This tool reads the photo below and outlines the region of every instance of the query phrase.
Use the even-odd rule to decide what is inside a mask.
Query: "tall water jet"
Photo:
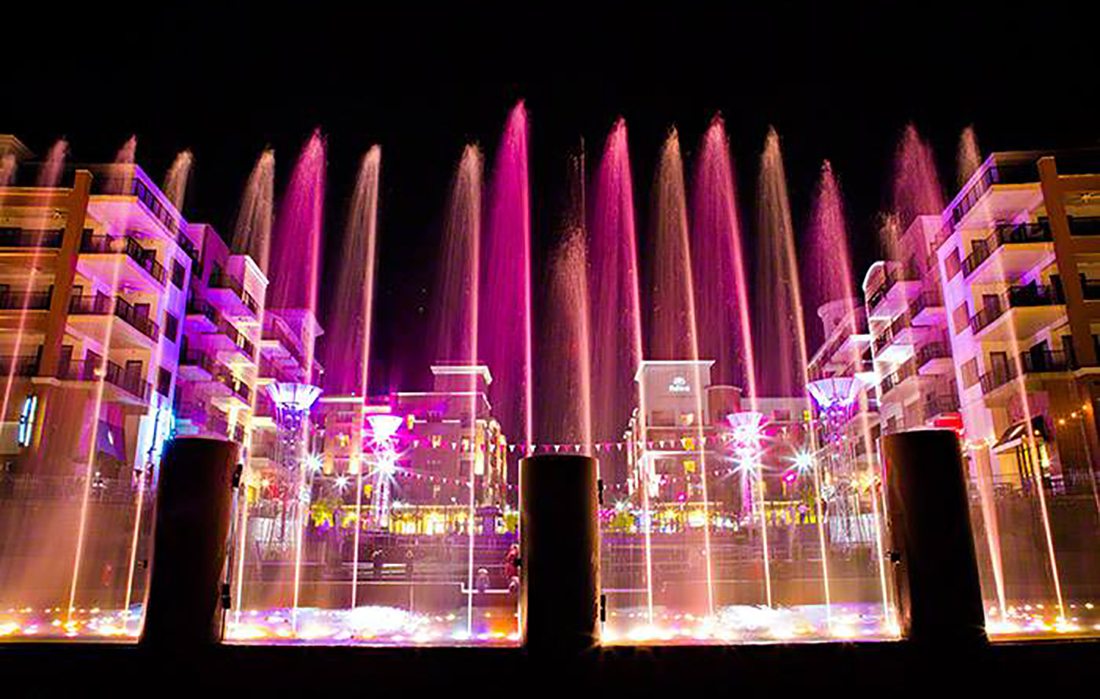
[[[554,254],[551,264],[549,291],[551,320],[544,335],[548,350],[541,365],[550,378],[540,393],[548,407],[542,420],[545,426],[544,440],[551,443],[580,445],[583,454],[591,454],[593,442],[590,399],[591,389],[589,310],[587,282],[587,259],[583,229],[571,229],[566,233]]]
[[[686,196],[681,152],[677,132],[673,128],[663,147],[654,186],[655,203],[652,308],[652,340],[649,357],[658,360],[690,361],[690,386],[697,387],[693,393],[695,418],[691,424],[692,448],[683,448],[698,465],[698,484],[702,500],[703,524],[701,528],[705,575],[705,612],[708,618],[714,616],[715,608],[711,542],[711,526],[707,452],[704,446],[704,417],[706,410],[697,334],[692,257],[689,240]],[[651,469],[643,468],[648,475]]]
[[[758,257],[756,273],[756,287],[768,291],[759,295],[755,316],[756,325],[753,335],[758,356],[768,358],[767,366],[757,366],[757,386],[762,395],[792,397],[805,395],[805,373],[808,359],[798,265],[785,174],[778,134],[772,127],[768,132],[760,163],[758,190]]]
[[[111,167],[107,168],[107,176],[104,185],[104,192],[117,195],[125,194],[130,182],[130,171],[135,162],[137,139],[136,135],[132,135],[117,151]]]
[[[265,149],[261,154],[251,172],[245,187],[233,232],[231,247],[235,253],[250,255],[264,273],[268,274],[274,207],[274,189],[275,159],[273,150]]]
[[[957,185],[961,188],[981,165],[981,155],[974,127],[970,124],[961,131],[957,154]]]
[[[634,395],[637,395],[638,436],[643,442],[646,438],[644,392],[633,393],[633,378],[643,359],[640,290],[636,244],[633,193],[626,122],[619,118],[608,136],[595,179],[595,197],[590,226],[591,265],[588,285],[591,308],[591,411],[594,438],[597,442],[617,440],[623,432],[625,423],[635,407]],[[652,626],[654,617],[651,515],[648,488],[641,488],[644,573],[643,585],[647,625]],[[614,460],[610,451],[600,465],[605,482],[625,483],[633,445],[628,445],[625,456]]]
[[[319,130],[315,130],[302,149],[277,212],[267,310],[282,315],[302,341],[302,384],[311,385],[315,382],[318,295],[324,215],[324,200],[326,157],[325,141]],[[295,627],[299,605],[301,573],[307,506],[300,494],[296,499],[293,550],[294,554],[292,610]],[[308,419],[300,421],[301,436],[296,447],[299,452],[284,460],[298,480],[296,494],[308,493],[312,474],[306,465]]]
[[[276,309],[306,309],[316,313],[317,306],[324,214],[324,199],[326,156],[325,140],[319,130],[315,130],[304,146],[292,172],[288,187],[278,205],[270,271],[271,285],[269,295],[269,307]],[[307,348],[307,366],[312,364],[314,346]]]
[[[39,172],[36,184],[40,187],[58,187],[63,173],[68,152],[69,145],[65,138],[60,138],[52,145]]]
[[[15,155],[10,153],[0,155],[0,187],[10,186],[14,181],[17,168],[17,161]]]
[[[326,392],[367,396],[367,390],[376,257],[376,229],[381,156],[381,148],[375,145],[361,158],[341,247],[342,254],[334,293],[331,298],[325,339],[326,351]]]
[[[342,264],[339,271],[328,328],[326,364],[328,368],[326,375],[327,388],[332,393],[357,395],[365,400],[369,390],[371,337],[376,267],[378,194],[380,180],[381,148],[375,145],[363,156],[357,176],[344,235]],[[364,458],[361,439],[355,441],[352,454],[356,480],[355,529],[353,544],[351,607],[357,606],[360,538],[363,527],[362,511]],[[390,444],[388,438],[375,434],[375,444]],[[379,419],[386,416],[372,416]]]
[[[540,356],[540,397],[545,408],[539,414],[540,440],[547,443],[581,445],[581,453],[591,455],[593,447],[591,396],[591,343],[587,245],[585,223],[585,180],[584,154],[583,150],[569,159],[569,195],[562,238],[551,257],[549,274],[547,322],[541,325],[540,346],[547,348]]]
[[[840,333],[849,336],[860,333],[859,316],[861,310],[857,301],[851,258],[851,248],[841,189],[830,162],[826,160],[823,164],[814,194],[808,234],[808,252],[805,277],[808,281],[814,309],[836,301],[845,305]],[[848,456],[851,452],[838,443],[840,435],[823,428],[825,443],[822,452],[814,457],[809,467],[813,470],[815,498],[818,509],[818,530],[821,548],[825,600],[829,603],[831,595],[828,567],[828,549],[825,542],[822,501],[821,469],[823,460],[828,463],[831,486],[852,489],[859,476],[856,460]],[[860,379],[846,376],[850,390],[838,402],[835,396],[819,397],[819,421],[828,422],[828,409],[842,409],[846,417],[854,408],[864,454],[874,455],[874,441],[868,414],[859,401]],[[876,526],[874,532],[884,620],[890,617],[883,550],[881,526]],[[861,365],[863,348],[855,343],[849,343],[848,363],[855,368]],[[828,511],[833,514],[846,512],[846,498],[834,498],[840,507],[830,505]],[[871,500],[874,516],[878,520],[878,494],[872,493]],[[872,479],[878,476],[876,459],[869,462]],[[820,345],[830,338],[821,337],[815,345]]]
[[[620,436],[634,403],[631,388],[634,374],[643,358],[640,293],[637,263],[633,193],[626,124],[621,118],[609,134],[596,176],[594,206],[590,227],[591,274],[589,280],[589,293],[592,317],[592,402],[593,436],[598,441],[614,440]]]
[[[470,145],[465,148],[453,181],[448,211],[436,297],[434,324],[436,335],[437,359],[470,367],[478,364],[479,312],[483,158],[477,146]],[[467,525],[466,637],[473,633],[473,617],[475,528],[472,524],[475,513],[475,467],[471,458],[468,477]],[[467,413],[472,416],[477,414],[478,393],[476,372],[468,372],[469,384],[463,392],[468,398]],[[476,442],[477,420],[471,419],[466,437],[470,445]]]
[[[702,139],[695,169],[692,192],[692,237],[698,343],[700,356],[715,359],[713,378],[717,383],[740,386],[752,402],[756,397],[755,356],[753,347],[751,313],[729,143],[722,118],[715,116]]]
[[[522,435],[525,445],[533,443],[532,377],[531,231],[530,226],[528,164],[528,118],[522,100],[512,109],[497,151],[489,194],[489,207],[483,254],[482,282],[480,341],[486,362],[494,377],[490,390],[490,400],[506,434]]]
[[[896,262],[905,262],[899,239],[916,217],[922,215],[940,215],[944,208],[944,196],[931,147],[920,135],[915,126],[909,123],[904,130],[895,152],[891,203],[894,220],[887,228],[885,246],[889,258]]]
[[[177,210],[182,211],[193,162],[193,155],[189,149],[185,149],[177,155],[166,175],[164,183],[164,193]]]

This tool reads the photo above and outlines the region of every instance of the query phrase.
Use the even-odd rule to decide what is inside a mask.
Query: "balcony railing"
[[[937,247],[949,238],[954,228],[979,201],[992,186],[998,184],[1018,184],[1038,181],[1038,173],[1034,161],[1016,162],[993,162],[969,188],[959,196],[944,216],[945,221],[937,241]]]
[[[218,311],[212,305],[205,301],[196,299],[191,299],[187,305],[187,314],[201,315],[207,318],[212,324],[217,325],[219,321]]]
[[[142,247],[137,240],[129,236],[121,237],[106,235],[93,235],[86,232],[82,238],[81,252],[88,254],[117,254],[124,253],[150,274],[160,285],[164,284],[166,276],[165,268],[156,259],[156,252]]]
[[[138,313],[134,306],[121,297],[117,297],[113,305],[113,314],[126,322],[147,337],[156,341],[159,334],[159,325],[146,316]],[[75,315],[108,315],[112,313],[112,299],[107,295],[98,292],[95,296],[89,295],[74,295],[70,301],[69,313]]]
[[[22,291],[14,290],[6,290],[0,291],[0,310],[48,310],[52,300],[53,286],[45,290]]]
[[[195,366],[203,369],[208,373],[212,375],[216,373],[220,365],[206,353],[198,350],[190,349],[181,354],[179,362],[181,366]]]
[[[1007,244],[1014,244],[1048,242],[1053,240],[1049,226],[1045,221],[1040,223],[1002,224],[997,225],[993,234],[984,239],[976,240],[972,243],[972,252],[963,260],[962,267],[964,277],[968,277],[997,249]]]
[[[85,381],[95,381],[99,378],[97,374],[102,364],[103,380],[123,390],[140,399],[145,400],[150,396],[151,384],[143,379],[142,375],[139,371],[127,370],[109,359],[104,366],[101,359],[81,360],[62,362],[58,367],[57,378],[64,380]]]
[[[943,307],[943,299],[941,293],[934,291],[922,291],[910,304],[908,314],[913,318],[925,309]]]
[[[250,358],[255,356],[255,344],[250,340],[231,323],[224,319],[222,319],[217,323],[218,331],[230,338],[234,344],[247,354]]]
[[[944,394],[940,395],[934,395],[924,400],[924,416],[931,417],[946,413],[957,412],[959,409],[959,402],[957,396],[949,394]]]
[[[223,270],[215,270],[211,274],[207,285],[212,288],[221,288],[233,290],[253,315],[257,314],[259,310],[258,304],[252,295],[244,289],[242,282],[238,279],[227,273]]]
[[[20,376],[24,377],[37,375],[40,361],[40,356],[41,348],[39,347],[38,352],[34,354],[14,355],[8,355],[0,356],[0,377],[15,376]]]
[[[970,319],[970,326],[973,333],[979,333],[1003,315],[1008,308],[1017,307],[1030,307],[1060,305],[1064,303],[1064,295],[1060,288],[1048,285],[1029,284],[1023,285],[1011,286],[1001,300],[984,308]]]
[[[884,396],[891,391],[906,379],[916,374],[916,369],[911,361],[900,366],[892,373],[886,376],[882,381],[880,385],[881,396]]]
[[[1048,350],[1031,350],[1020,353],[1018,363],[1011,361],[1004,366],[996,367],[980,377],[980,381],[983,394],[987,394],[1015,379],[1020,375],[1018,371],[1029,374],[1073,371],[1076,367],[1076,362],[1064,352]]]
[[[63,229],[28,229],[20,227],[0,227],[0,248],[60,248],[63,236]]]
[[[921,346],[916,355],[916,366],[922,367],[934,359],[947,358],[951,358],[951,346],[945,341],[934,341]]]
[[[1072,235],[1085,236],[1095,236],[1100,235],[1100,217],[1082,217],[1068,216],[1070,231]]]

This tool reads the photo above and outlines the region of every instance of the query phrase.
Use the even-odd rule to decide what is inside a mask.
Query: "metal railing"
[[[975,334],[979,333],[1003,315],[1008,309],[1016,307],[1033,307],[1059,305],[1064,303],[1064,296],[1060,288],[1048,285],[1029,284],[1010,286],[1004,295],[995,303],[986,306],[970,319],[971,330]]]
[[[63,380],[82,381],[97,381],[101,371],[103,380],[143,400],[148,399],[151,391],[151,384],[144,380],[140,371],[127,370],[109,359],[105,364],[101,359],[86,359],[63,362],[59,365],[56,378]]]
[[[81,252],[87,254],[125,254],[132,259],[155,279],[162,287],[166,278],[165,268],[156,259],[156,251],[142,247],[138,241],[131,236],[119,237],[107,235],[96,235],[85,233],[81,243]]]
[[[75,295],[70,299],[69,313],[75,315],[108,315],[113,314],[126,322],[144,335],[155,341],[159,334],[159,325],[146,316],[138,313],[134,306],[121,297],[116,297],[113,304],[110,296],[100,293],[93,296],[88,294]]]
[[[0,377],[5,377],[10,375],[27,377],[37,375],[39,367],[41,346],[35,354],[27,355],[4,355],[0,356]]]
[[[254,343],[231,323],[223,318],[218,321],[217,325],[218,331],[230,338],[234,344],[244,352],[250,359],[255,357],[255,347]]]
[[[61,248],[64,229],[30,229],[19,227],[0,227],[0,248]]]
[[[253,315],[257,314],[259,310],[259,305],[251,294],[245,290],[242,282],[238,279],[223,270],[217,269],[209,275],[208,286],[212,288],[222,288],[234,291],[236,294]]]
[[[1064,352],[1049,350],[1029,350],[1019,354],[1019,362],[1010,361],[1004,366],[997,367],[979,377],[983,395],[987,394],[1019,377],[1021,372],[1025,374],[1060,372],[1071,371],[1076,368],[1076,362]]]
[[[972,244],[972,252],[963,260],[962,267],[964,277],[968,277],[987,259],[999,248],[1008,244],[1015,244],[1049,242],[1053,240],[1052,233],[1046,221],[1038,223],[1004,224],[997,224],[993,234],[981,240],[975,240]]]
[[[944,358],[950,358],[952,355],[950,344],[945,341],[937,340],[926,344],[919,348],[916,354],[916,366],[921,367],[935,359]]]
[[[53,288],[52,286],[45,290],[6,290],[0,291],[0,310],[48,310],[52,300]]]

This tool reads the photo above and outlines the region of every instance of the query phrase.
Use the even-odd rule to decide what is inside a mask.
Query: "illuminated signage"
[[[26,397],[24,401],[20,412],[17,435],[17,444],[21,447],[27,447],[31,444],[38,399],[36,395],[32,394]]]
[[[668,387],[668,391],[671,393],[687,393],[691,390],[688,381],[683,376],[675,376],[672,380]]]

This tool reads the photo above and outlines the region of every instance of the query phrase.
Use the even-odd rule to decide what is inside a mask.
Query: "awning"
[[[1026,421],[1020,421],[1010,426],[1001,436],[991,449],[992,453],[1002,453],[1018,446],[1027,435]],[[1036,440],[1049,441],[1045,422],[1042,416],[1034,416],[1031,420],[1032,431]]]

